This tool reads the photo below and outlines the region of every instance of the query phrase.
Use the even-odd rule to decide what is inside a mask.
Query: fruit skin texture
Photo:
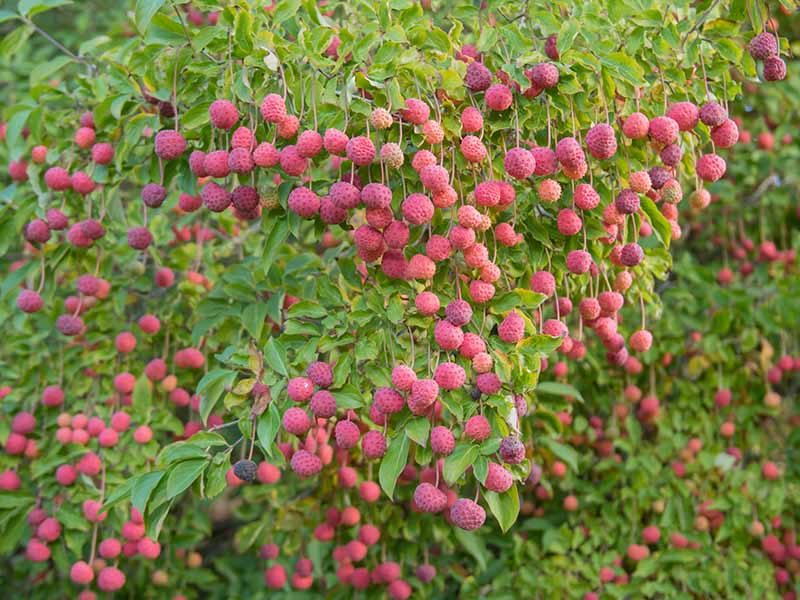
[[[764,60],[778,54],[778,45],[776,36],[768,32],[762,32],[751,39],[748,45],[748,50],[752,57],[757,60]]]
[[[617,147],[617,143],[614,130],[609,124],[599,124],[592,127],[586,134],[586,143],[589,150],[593,157],[602,160],[610,158],[616,153]]]
[[[677,141],[679,133],[679,124],[673,119],[666,116],[659,116],[650,121],[648,132],[653,139],[665,145],[673,144]]]
[[[534,173],[536,166],[536,160],[531,152],[523,148],[513,148],[505,155],[504,162],[505,172],[512,177],[519,180],[526,179]]]
[[[647,136],[649,129],[649,120],[642,112],[634,112],[625,119],[623,126],[623,132],[625,136],[631,139],[642,139]]]
[[[705,154],[698,159],[696,165],[697,175],[706,182],[713,182],[718,180],[723,177],[726,171],[726,164],[723,158],[715,154]]]
[[[509,489],[513,483],[513,478],[510,472],[498,463],[490,462],[488,465],[488,471],[485,483],[486,489],[499,493],[503,493]]]
[[[495,84],[485,91],[485,100],[487,107],[495,111],[503,111],[509,108],[513,100],[513,97],[509,88],[503,84]]]
[[[447,495],[430,483],[424,482],[417,486],[413,494],[414,502],[421,511],[427,513],[438,513],[445,509],[447,502]]]
[[[491,84],[492,78],[492,74],[486,66],[477,61],[473,61],[468,65],[465,77],[465,85],[471,90],[475,92],[487,90]]]
[[[697,106],[690,102],[680,102],[671,105],[666,115],[673,119],[678,124],[680,131],[689,131],[693,129],[698,125],[699,113]]]
[[[455,439],[452,432],[446,427],[440,425],[433,428],[430,435],[431,450],[435,453],[447,456],[453,452],[455,444]]]
[[[488,438],[491,433],[491,427],[487,419],[481,415],[475,415],[467,421],[464,431],[466,436],[474,440],[481,442]]]
[[[782,59],[776,56],[771,56],[764,61],[763,72],[764,79],[767,81],[780,81],[786,78],[786,64]]]
[[[237,121],[239,117],[238,111],[235,105],[231,102],[227,100],[215,100],[209,107],[210,120],[214,127],[226,130],[232,128]]]
[[[505,343],[515,343],[520,341],[524,336],[525,323],[522,317],[515,311],[511,311],[505,318],[498,327],[498,335]]]
[[[464,498],[460,498],[455,502],[451,508],[450,517],[455,525],[467,531],[473,531],[479,528],[484,524],[486,517],[485,510],[479,505],[470,499]]]

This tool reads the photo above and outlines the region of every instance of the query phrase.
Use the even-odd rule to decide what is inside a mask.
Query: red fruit
[[[655,526],[648,526],[643,529],[642,534],[642,538],[645,544],[651,545],[657,543],[660,539],[660,530]]]
[[[84,328],[84,323],[80,317],[65,314],[58,317],[56,323],[56,327],[58,331],[67,336],[75,336],[81,333]]]
[[[476,304],[483,304],[491,300],[494,296],[496,290],[492,284],[478,280],[474,280],[470,283],[469,290],[470,297]]]
[[[42,403],[46,406],[52,407],[62,405],[64,398],[64,392],[59,386],[47,386],[42,393]]]
[[[582,183],[577,186],[574,193],[574,202],[577,207],[583,210],[590,210],[594,208],[599,204],[600,198],[598,194],[591,185]]]
[[[772,480],[777,480],[780,476],[780,470],[774,462],[768,461],[763,464],[762,469],[762,474],[765,479]]]
[[[632,242],[623,246],[620,256],[620,261],[624,266],[632,267],[640,264],[644,257],[643,251],[641,247],[638,243]]]
[[[282,423],[285,430],[291,434],[300,436],[307,432],[311,425],[310,419],[306,411],[297,407],[289,407],[283,415]]]
[[[513,97],[510,89],[505,84],[495,84],[486,90],[484,98],[487,107],[492,110],[499,111],[503,111],[509,108],[513,100]]]
[[[585,162],[585,156],[578,141],[572,137],[564,137],[557,143],[555,153],[558,161],[567,167],[573,169],[577,168],[580,164]]]
[[[288,199],[288,207],[293,212],[304,218],[310,219],[319,212],[320,206],[319,196],[310,189],[306,187],[299,187],[292,190]]]
[[[567,255],[566,262],[566,266],[571,273],[579,275],[588,272],[592,263],[592,257],[588,252],[581,250],[576,250],[571,252]]]
[[[487,419],[481,415],[475,415],[468,420],[465,426],[464,431],[465,435],[470,438],[479,442],[483,441],[489,437],[491,433],[491,427]]]
[[[616,153],[617,148],[617,144],[614,130],[610,125],[601,123],[592,127],[586,134],[586,143],[589,150],[593,157],[602,160],[610,158]]]
[[[368,137],[360,136],[352,138],[347,142],[346,149],[347,158],[351,160],[356,166],[365,166],[371,164],[374,160],[376,152],[374,144]]]
[[[26,549],[26,557],[33,562],[44,562],[50,559],[51,552],[47,545],[35,538],[31,538],[28,543]]]
[[[153,435],[151,428],[146,425],[140,425],[134,432],[133,437],[134,441],[140,444],[146,444],[152,439]],[[113,421],[112,424],[113,427]]]
[[[334,433],[336,441],[338,447],[344,449],[351,449],[357,445],[360,437],[360,431],[357,425],[350,421],[338,421],[334,429]]]
[[[691,102],[679,102],[671,105],[667,113],[668,117],[673,119],[678,125],[680,131],[689,131],[695,128],[698,124],[699,112],[697,106]]]
[[[525,323],[522,317],[515,311],[511,311],[500,324],[498,328],[498,335],[505,343],[514,343],[518,342],[524,337]]]
[[[635,544],[630,544],[627,550],[627,556],[633,561],[637,562],[642,560],[648,557],[650,553],[648,548],[646,546]]]
[[[101,557],[107,559],[114,559],[121,553],[122,549],[121,543],[116,538],[108,538],[99,543],[98,550]]]
[[[548,297],[554,295],[556,284],[554,276],[549,271],[539,271],[531,275],[530,286],[533,291],[543,294]]]
[[[323,139],[323,145],[326,151],[333,155],[342,155],[346,150],[347,144],[349,139],[347,135],[335,128],[330,128],[325,131]]]
[[[75,143],[80,147],[85,149],[89,148],[94,144],[96,137],[94,129],[90,127],[81,127],[75,132],[74,139]]]
[[[571,236],[579,233],[582,227],[582,220],[575,211],[569,208],[567,208],[560,211],[557,217],[557,228],[562,235]]]
[[[64,169],[60,167],[50,167],[45,173],[44,180],[47,187],[54,191],[63,191],[71,188],[71,179],[69,173]]]
[[[453,452],[455,444],[455,439],[452,432],[447,428],[443,426],[436,426],[431,430],[430,437],[431,450],[435,453],[447,456]]]
[[[299,477],[304,478],[312,476],[320,472],[322,468],[322,462],[318,457],[305,450],[297,450],[292,456],[290,463],[291,468]]]
[[[253,163],[258,166],[266,168],[273,167],[280,161],[281,155],[274,145],[268,142],[262,142],[254,149],[252,156]]]
[[[235,148],[228,154],[227,161],[227,167],[230,172],[242,174],[246,174],[253,170],[255,164],[249,149],[241,148]]]
[[[535,162],[534,174],[538,176],[549,176],[554,174],[558,167],[558,159],[555,152],[553,152],[549,147],[537,147],[530,150]]]
[[[461,123],[463,131],[467,133],[475,133],[480,131],[483,127],[483,118],[481,112],[475,107],[470,106],[465,108],[461,116]]]
[[[66,215],[58,209],[49,209],[46,214],[47,224],[51,230],[62,230],[67,228],[68,222]]]
[[[82,172],[75,172],[71,178],[71,186],[74,191],[82,195],[86,195],[95,190],[95,183],[90,176]]]
[[[488,463],[488,470],[486,480],[484,486],[490,491],[502,493],[508,490],[513,483],[513,478],[511,473],[501,465],[493,462]]]
[[[418,507],[421,512],[430,513],[438,513],[445,509],[447,505],[447,498],[446,494],[430,483],[424,482],[418,485],[413,494],[414,504]]]
[[[126,581],[125,575],[120,570],[115,567],[104,567],[98,575],[97,583],[100,590],[106,592],[111,592],[116,591],[122,588]]]
[[[728,113],[726,109],[718,103],[713,101],[709,101],[702,106],[699,112],[700,120],[706,125],[710,127],[715,127],[724,123],[728,118]]]
[[[644,329],[637,331],[630,336],[630,344],[632,349],[637,352],[646,352],[652,346],[652,334],[648,331]]]
[[[298,137],[296,146],[299,155],[305,158],[311,158],[316,156],[323,149],[323,138],[317,131],[311,130],[306,130]]]
[[[29,313],[34,313],[39,311],[43,306],[43,301],[41,297],[37,292],[30,290],[22,290],[16,300],[17,307],[24,312]]]
[[[463,498],[458,498],[451,508],[450,517],[454,524],[460,528],[468,531],[472,531],[478,529],[484,524],[486,516],[485,510],[481,506],[469,499]]]
[[[386,451],[386,439],[380,431],[373,430],[366,433],[361,440],[363,453],[367,459],[373,459],[382,458]]]
[[[479,61],[473,61],[468,65],[464,81],[466,86],[472,91],[475,92],[484,91],[488,89],[491,84],[492,79],[492,75],[489,69]]]
[[[679,125],[675,120],[667,116],[659,116],[651,120],[649,124],[648,133],[650,137],[664,145],[674,144],[678,140],[679,132]]]
[[[460,144],[460,149],[462,154],[467,161],[473,163],[478,163],[484,161],[487,155],[487,151],[485,146],[479,138],[473,135],[467,135],[462,140]],[[439,189],[443,189],[444,185],[440,185]]]
[[[696,166],[696,170],[699,177],[707,182],[713,182],[718,180],[723,177],[726,171],[726,163],[724,159],[714,153],[701,156],[698,160]]]
[[[405,103],[405,108],[400,110],[401,117],[406,121],[416,125],[422,125],[428,120],[430,113],[430,108],[424,101],[414,98],[408,98]]]
[[[773,34],[765,31],[753,37],[748,45],[748,50],[752,57],[757,60],[764,60],[777,55],[779,51],[777,37]]]
[[[285,569],[281,564],[275,564],[265,570],[264,580],[267,587],[274,590],[280,590],[286,585],[287,575]]]
[[[559,78],[559,71],[555,65],[548,63],[539,63],[533,67],[531,75],[531,82],[540,88],[545,89],[553,88],[558,84]]]
[[[97,164],[104,165],[108,164],[113,160],[114,154],[114,147],[109,143],[101,142],[103,143],[97,143],[92,146],[91,153],[92,160]]]
[[[455,363],[449,362],[439,363],[435,371],[434,379],[441,389],[452,390],[457,389],[463,386],[466,380],[466,375],[464,369]]]
[[[138,250],[145,250],[153,241],[152,233],[145,227],[135,227],[128,230],[127,237],[128,245],[132,248]]]
[[[786,75],[786,64],[782,59],[776,56],[772,56],[765,59],[763,67],[763,76],[766,81],[779,81],[784,79]]]
[[[186,149],[187,143],[184,137],[178,131],[172,130],[162,130],[155,136],[155,151],[156,155],[165,160],[171,160],[180,157]]]
[[[517,147],[508,151],[504,159],[504,167],[507,174],[516,179],[526,179],[535,173],[537,161],[532,153],[526,149]]]
[[[212,125],[217,128],[228,130],[237,122],[239,115],[237,108],[231,101],[219,99],[213,102],[209,107],[209,114]],[[263,114],[263,105],[262,107],[262,116]]]
[[[167,191],[162,185],[151,183],[144,186],[141,193],[141,197],[145,205],[151,208],[157,208],[161,206],[167,195]]]

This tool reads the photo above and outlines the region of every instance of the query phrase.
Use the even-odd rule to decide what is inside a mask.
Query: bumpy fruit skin
[[[185,139],[178,131],[172,130],[162,130],[155,136],[155,151],[156,155],[165,160],[172,160],[181,156],[186,149],[187,144]]]
[[[698,175],[703,181],[710,182],[716,181],[723,177],[726,171],[726,163],[724,159],[716,154],[711,153],[703,155],[699,158],[696,164],[696,170]]]
[[[374,145],[369,138],[362,136],[357,136],[348,140],[346,147],[346,152],[347,158],[351,160],[356,166],[365,166],[370,164],[374,161],[376,153]]]
[[[182,192],[179,197],[178,204],[179,209],[187,213],[193,212],[199,209],[203,204],[202,198],[198,196],[192,196]]]
[[[557,217],[557,228],[562,235],[569,236],[575,235],[581,231],[582,225],[582,220],[575,211],[570,208],[565,208],[560,211]]]
[[[424,482],[418,485],[413,494],[414,503],[421,512],[428,513],[438,513],[445,509],[447,505],[447,497],[445,493],[430,483]]]
[[[312,218],[319,213],[320,207],[320,200],[316,193],[306,187],[301,187],[293,189],[289,196],[287,205],[289,209],[302,217],[308,219]]]
[[[22,290],[16,300],[16,304],[19,309],[26,313],[34,313],[39,311],[43,306],[43,301],[40,295],[36,292],[32,290]]]
[[[382,458],[386,451],[386,439],[380,431],[372,430],[365,434],[361,441],[364,454],[368,459],[375,459]]]
[[[488,88],[485,93],[484,99],[488,108],[495,111],[504,111],[510,107],[513,100],[513,97],[510,89],[505,84],[495,84]]]
[[[292,456],[290,463],[292,469],[299,477],[304,478],[310,477],[319,473],[322,469],[322,463],[319,457],[305,450],[297,450]]]
[[[141,193],[141,197],[145,205],[151,208],[159,208],[167,196],[167,191],[162,185],[151,183],[144,186]]]
[[[236,462],[233,467],[234,474],[240,479],[247,482],[251,482],[255,480],[257,469],[256,463],[251,460],[244,460],[244,459]]]
[[[626,118],[623,124],[623,134],[630,139],[642,139],[647,136],[649,129],[649,120],[642,112],[634,112]]]
[[[574,250],[567,255],[566,264],[569,271],[574,274],[579,275],[588,272],[591,267],[592,261],[591,255],[587,252],[582,250]]]
[[[400,110],[401,117],[406,121],[416,125],[422,125],[428,120],[430,113],[430,107],[422,100],[414,98],[406,98],[405,108]]]
[[[253,170],[255,165],[249,149],[243,148],[233,148],[228,156],[228,168],[230,172],[241,174],[246,174]]]
[[[69,173],[64,169],[60,167],[51,167],[45,172],[44,179],[46,186],[53,191],[63,191],[71,188],[71,179]]]
[[[128,244],[132,248],[138,250],[145,250],[153,241],[153,237],[150,231],[145,227],[135,227],[128,230],[127,235]]]
[[[713,101],[709,101],[702,106],[699,112],[700,120],[706,125],[710,127],[715,127],[721,125],[728,117],[728,113],[726,109],[718,103]]]
[[[665,116],[658,116],[651,120],[649,124],[648,133],[650,137],[664,145],[674,144],[678,138],[680,129],[678,123],[672,118]]]
[[[224,150],[216,150],[205,155],[203,162],[203,168],[208,176],[216,178],[226,178],[230,171],[228,164],[228,152]]]
[[[451,519],[456,526],[467,531],[472,531],[478,529],[484,524],[486,517],[485,510],[479,505],[470,499],[460,498],[452,505],[450,515]]]
[[[521,315],[515,311],[511,311],[500,324],[498,328],[498,334],[502,341],[509,343],[517,343],[524,337],[525,323]]]
[[[481,140],[477,137],[472,135],[467,135],[462,140],[460,144],[460,151],[466,160],[472,163],[478,163],[484,161],[487,155],[487,151],[485,146]]]
[[[651,333],[644,328],[633,333],[630,338],[630,346],[637,352],[646,352],[651,347],[653,338]]]
[[[461,115],[461,123],[463,131],[467,133],[475,133],[480,131],[483,127],[484,122],[482,114],[476,107],[469,106],[464,109]]]
[[[464,369],[458,364],[450,362],[445,362],[438,365],[434,374],[434,378],[439,387],[446,390],[454,390],[463,386],[466,380],[466,375]]]
[[[502,439],[499,450],[500,456],[505,463],[512,464],[518,464],[524,460],[525,456],[525,446],[518,437],[512,436],[508,436]]]
[[[232,200],[231,195],[225,188],[214,182],[210,182],[205,185],[201,191],[201,197],[206,207],[213,212],[222,212],[228,208]]]
[[[358,443],[360,436],[360,430],[356,424],[350,421],[338,421],[334,429],[334,432],[337,445],[339,448],[348,449],[355,447]]]
[[[770,57],[777,56],[778,52],[778,43],[775,35],[768,32],[763,32],[753,37],[748,45],[748,50],[752,57],[757,60],[765,60]]]
[[[513,478],[510,472],[498,463],[490,462],[488,466],[488,470],[485,485],[486,489],[493,492],[502,493],[508,490],[513,483]]]
[[[464,431],[465,435],[473,440],[481,442],[487,439],[491,434],[491,427],[487,419],[481,415],[475,415],[468,420],[465,426]]]
[[[630,267],[636,266],[641,263],[644,257],[643,251],[640,245],[634,242],[624,245],[620,255],[620,260],[623,265]]]
[[[283,428],[289,433],[295,435],[304,435],[309,429],[311,425],[311,421],[306,411],[298,407],[290,407],[285,412],[282,419]]]
[[[262,102],[260,109],[262,117],[267,121],[273,123],[279,123],[287,116],[285,101],[280,95],[272,93],[267,95]]]
[[[435,453],[447,456],[453,452],[455,444],[455,439],[452,432],[446,427],[440,425],[433,428],[430,435],[431,450]]]
[[[604,160],[610,158],[616,153],[617,147],[617,143],[615,133],[613,129],[610,125],[601,123],[592,127],[586,134],[586,143],[589,150],[593,157],[600,160]]]
[[[554,87],[558,84],[559,78],[559,71],[555,65],[548,63],[539,63],[532,68],[531,79],[532,83],[538,87],[544,89],[549,89]]]
[[[669,107],[667,115],[678,123],[680,131],[690,131],[698,125],[699,114],[697,106],[691,102],[686,101],[673,104]]]
[[[472,91],[478,92],[487,90],[491,84],[492,79],[492,75],[489,69],[479,61],[473,61],[468,65],[464,81],[466,86]]]
[[[536,292],[541,293],[548,297],[554,295],[556,284],[554,276],[549,271],[538,271],[531,276],[530,285],[531,289]]]
[[[390,167],[396,169],[401,167],[404,163],[404,156],[402,150],[399,145],[393,142],[390,142],[383,145],[379,153],[380,161]]]
[[[238,121],[239,115],[237,108],[233,103],[227,100],[215,100],[209,107],[209,114],[212,125],[217,128],[227,130],[231,128]]]
[[[416,225],[420,225],[428,222],[432,219],[434,212],[434,208],[433,204],[429,198],[423,194],[415,193],[407,197],[402,204],[402,210],[404,218],[411,224]]]
[[[507,174],[512,177],[519,180],[526,179],[535,173],[536,165],[536,160],[531,152],[523,148],[513,148],[506,153],[504,160],[504,167]]]
[[[782,59],[776,56],[772,56],[765,59],[763,67],[763,76],[766,81],[780,81],[786,78],[786,64]]]
[[[619,213],[627,215],[635,213],[639,210],[640,204],[640,200],[638,195],[630,189],[623,189],[617,197],[614,205]]]

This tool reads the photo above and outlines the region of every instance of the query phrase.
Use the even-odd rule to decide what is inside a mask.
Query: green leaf
[[[409,421],[406,425],[406,433],[410,439],[414,441],[421,446],[426,446],[431,426],[430,421],[425,417],[419,417]]]
[[[264,325],[267,312],[267,305],[263,302],[254,302],[246,307],[242,313],[242,321],[245,328],[255,340],[259,341]]]
[[[179,463],[173,468],[169,472],[166,489],[167,499],[171,499],[177,496],[189,488],[192,484],[201,474],[208,464],[207,459],[191,459]]]
[[[389,443],[386,453],[381,462],[379,473],[379,480],[381,487],[389,498],[392,499],[398,477],[406,465],[410,443],[408,437],[403,434],[395,436]]]
[[[573,397],[581,402],[585,402],[579,390],[569,384],[549,381],[547,382],[540,382],[535,389],[536,393],[555,395],[566,397]]]
[[[615,52],[601,57],[601,63],[609,69],[613,73],[634,86],[645,85],[644,71],[640,64],[627,55],[621,52]]]
[[[486,569],[489,556],[483,538],[474,532],[467,531],[454,527],[452,530],[457,540],[465,550],[474,557],[481,571]]]
[[[17,14],[11,11],[7,10],[0,10],[0,23],[19,18]]]
[[[268,410],[261,414],[258,420],[257,427],[257,438],[264,451],[271,455],[273,443],[281,425],[281,417],[278,409],[275,403],[271,402]]]
[[[461,477],[461,476],[473,463],[479,454],[479,446],[471,444],[459,444],[449,456],[445,460],[443,472],[444,479],[448,484],[452,484]]]
[[[44,12],[53,8],[66,5],[73,4],[72,0],[20,0],[17,5],[17,9],[21,15],[29,18],[39,13]]]
[[[111,494],[107,496],[103,504],[102,509],[104,511],[128,497],[133,487],[140,476],[136,476],[127,480]]]
[[[72,62],[72,58],[67,56],[59,56],[51,60],[40,64],[33,68],[30,73],[29,78],[31,85],[36,85],[46,80],[54,73],[66,65]]]
[[[153,17],[163,5],[166,0],[137,0],[135,10],[135,20],[137,28],[141,34],[145,34]]]
[[[276,26],[285,21],[293,17],[298,11],[300,7],[300,0],[283,0],[278,3],[276,8],[273,14],[274,26]]]
[[[641,207],[646,215],[649,222],[666,248],[669,249],[672,236],[672,227],[653,201],[653,200],[646,196],[640,196],[640,201]]]
[[[484,496],[491,511],[504,533],[513,525],[518,516],[520,507],[519,496],[515,483],[510,489],[501,494],[495,492],[489,491],[484,492]]]
[[[551,450],[555,455],[566,463],[574,473],[578,471],[578,455],[575,449],[560,443],[550,438],[541,438],[540,442]]]
[[[473,472],[476,478],[482,485],[485,484],[486,479],[488,475],[488,466],[489,460],[484,456],[478,456],[473,466]]]
[[[29,504],[33,504],[36,499],[35,497],[20,491],[0,491],[0,510],[4,509],[24,507]]]
[[[131,493],[131,501],[133,505],[141,514],[145,514],[147,503],[153,490],[165,475],[165,471],[158,470],[146,473],[137,478],[136,482],[133,486]]]
[[[288,376],[288,372],[286,364],[286,352],[281,343],[275,337],[270,337],[265,346],[264,351],[265,365],[285,377]]]
[[[200,409],[200,415],[203,423],[205,424],[208,417],[226,388],[231,386],[235,380],[237,375],[236,371],[221,369],[215,369],[205,374],[198,384],[197,389],[197,394],[201,396]]]
[[[132,404],[137,411],[146,410],[151,404],[152,391],[153,385],[151,381],[143,374],[136,381],[132,394]]]

